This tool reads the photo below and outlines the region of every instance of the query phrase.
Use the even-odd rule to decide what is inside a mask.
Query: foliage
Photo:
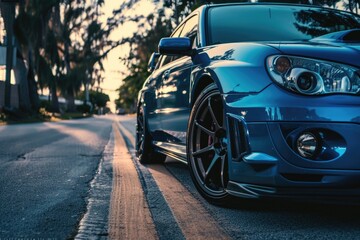
[[[124,79],[122,84],[120,88],[118,89],[119,93],[119,99],[115,102],[117,107],[118,108],[122,108],[127,109],[131,112],[135,111],[134,106],[135,108],[135,100],[137,96],[139,89],[142,87],[144,79],[146,79],[148,75],[147,70],[146,72],[147,66],[144,62],[140,62],[139,64],[131,66],[131,68],[132,74],[131,74]]]
[[[91,116],[90,114],[86,114],[81,112],[77,112],[73,113],[66,113],[62,114],[56,118],[63,120],[67,120],[76,119],[86,118]]]
[[[46,111],[51,112],[51,107],[52,109],[51,103],[47,100],[40,100],[40,109],[44,109]]]
[[[89,93],[89,99],[91,103],[92,103],[94,107],[98,108],[99,107],[106,107],[107,102],[111,101],[110,100],[109,95],[106,94],[99,91],[90,90]],[[79,96],[80,99],[84,101],[85,99],[85,92],[81,92]]]
[[[80,105],[76,107],[77,111],[77,112],[84,113],[91,113],[91,109],[92,110],[90,105],[84,104],[82,105]]]
[[[67,108],[70,112],[76,110],[74,102],[75,97],[82,87],[86,85],[93,85],[102,81],[101,73],[104,70],[102,62],[110,51],[120,43],[108,40],[109,35],[113,29],[113,26],[103,26],[99,19],[102,14],[98,9],[104,4],[104,0],[83,1],[75,0],[33,0],[27,1],[19,5],[17,18],[14,25],[15,35],[19,44],[18,45],[20,62],[26,62],[22,71],[26,71],[23,75],[27,76],[27,82],[32,84],[29,88],[29,92],[37,94],[37,89],[49,88],[52,96],[52,105],[51,109],[56,112],[59,112],[58,94],[64,96],[69,104]],[[35,106],[35,110],[40,108]],[[38,98],[37,95],[33,98]]]
[[[155,15],[151,15],[147,18],[150,25],[151,23],[151,28],[145,36],[135,33],[132,39],[132,48],[131,53],[126,61],[127,61],[131,74],[126,77],[123,80],[122,84],[118,90],[119,92],[119,98],[116,102],[117,108],[122,108],[126,109],[131,112],[135,112],[135,107],[137,95],[139,90],[142,86],[145,80],[149,74],[147,70],[147,63],[150,57],[153,52],[157,51],[157,46],[159,41],[161,37],[170,35],[171,31],[171,22],[168,20],[163,20],[159,17],[154,21]],[[162,13],[158,14],[161,16]]]

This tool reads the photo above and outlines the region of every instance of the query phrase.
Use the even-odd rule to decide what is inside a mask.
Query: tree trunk
[[[19,90],[20,88],[19,95],[19,105],[21,110],[28,113],[31,113],[33,109],[31,108],[30,99],[30,94],[28,81],[27,77],[28,73],[28,70],[22,57],[23,56],[17,55],[16,61],[16,65],[14,68],[14,73],[17,85],[18,83],[19,85]]]
[[[35,80],[35,76],[33,66],[33,54],[31,50],[29,50],[28,53],[28,61],[29,67],[27,77],[28,82],[29,86],[29,91],[30,101],[32,108],[35,111],[33,112],[38,112],[40,107],[39,96],[37,90],[38,90],[36,81]]]
[[[12,3],[0,3],[1,16],[2,15],[3,16],[6,33],[7,33],[6,38],[7,39],[6,44],[7,47],[6,52],[6,66],[5,87],[5,106],[10,108],[11,106],[10,102],[11,100],[11,71],[13,67],[13,24],[15,16],[15,5]]]
[[[84,105],[86,105],[89,101],[89,84],[87,83],[83,83],[84,85],[85,92]]]
[[[60,111],[58,99],[57,92],[56,79],[53,79],[51,85],[51,90],[50,88],[51,94],[51,100],[52,106],[51,108],[52,112],[57,113],[61,112]]]
[[[349,4],[348,7],[350,12],[353,12],[353,0],[349,0],[348,3]]]
[[[69,89],[67,91],[66,102],[67,100],[67,112],[76,112],[75,98],[73,89],[71,88],[73,87],[69,87]]]
[[[66,90],[66,94],[65,92],[67,103],[67,111],[70,112],[76,112],[75,100],[73,87],[71,86],[69,86]],[[67,74],[69,75],[71,70],[70,66],[69,55],[69,45],[67,41],[65,42],[64,55],[64,62]]]
[[[358,14],[358,1],[355,1],[355,13]]]

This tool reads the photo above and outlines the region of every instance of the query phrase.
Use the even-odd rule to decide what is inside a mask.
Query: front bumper
[[[227,187],[227,192],[232,195],[237,197],[246,198],[254,198],[258,199],[263,198],[290,199],[299,200],[316,201],[332,203],[349,204],[354,204],[358,205],[360,198],[360,188],[298,188],[290,187],[286,188],[280,187],[268,187],[259,185],[239,183],[230,181]]]
[[[226,108],[229,131],[229,176],[230,182],[228,188],[229,193],[245,197],[278,196],[295,197],[346,197],[360,196],[360,97],[344,95],[320,96],[312,97],[299,95],[287,92],[274,85],[270,86],[260,93],[255,95],[231,95],[225,96]],[[293,142],[299,134],[306,131],[320,132],[322,144],[321,152],[317,158],[312,160],[301,157],[297,152]]]

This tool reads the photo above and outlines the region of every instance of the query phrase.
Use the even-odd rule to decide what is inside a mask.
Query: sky
[[[119,58],[124,57],[128,54],[129,50],[129,46],[119,46],[111,51],[108,55],[104,62],[105,73],[103,74],[104,78],[104,82],[100,84],[104,92],[110,96],[110,101],[109,106],[114,113],[115,107],[114,101],[118,96],[117,92],[115,91],[121,84],[122,79],[126,77],[126,74],[122,74],[127,71],[124,61],[123,63]],[[131,36],[138,29],[134,23],[125,23],[124,25],[120,26],[110,35],[110,39],[116,41],[120,40],[125,37]],[[146,16],[155,10],[154,4],[149,0],[142,0],[135,6],[125,14],[132,15],[142,15]],[[107,18],[113,16],[112,12],[120,7],[120,6],[124,1],[105,0],[105,3],[102,9],[104,15],[101,20],[105,23]]]

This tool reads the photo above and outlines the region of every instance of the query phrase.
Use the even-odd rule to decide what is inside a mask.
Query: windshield
[[[352,14],[329,9],[305,7],[294,6],[260,5],[230,5],[228,6],[221,6],[209,8],[208,13],[208,30],[207,28],[208,45],[223,43],[238,42],[261,41],[283,41],[308,40],[328,33],[351,29],[360,28],[360,19]]]

